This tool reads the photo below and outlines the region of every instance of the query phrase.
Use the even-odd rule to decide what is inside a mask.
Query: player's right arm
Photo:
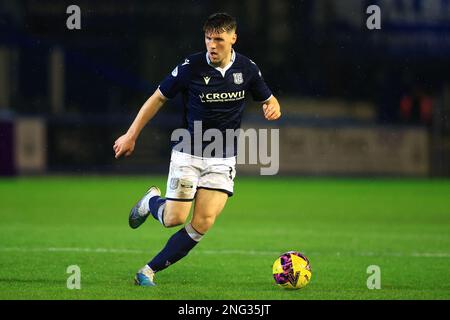
[[[118,138],[115,142],[113,146],[114,151],[116,159],[123,155],[127,156],[131,155],[134,150],[135,143],[141,131],[144,127],[155,115],[167,100],[161,93],[159,87],[153,94],[143,105],[139,111],[136,117],[126,133]]]

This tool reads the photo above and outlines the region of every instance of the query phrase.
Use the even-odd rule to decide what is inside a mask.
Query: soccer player
[[[227,129],[239,129],[244,105],[244,98],[249,91],[254,100],[261,103],[263,113],[267,120],[276,120],[281,116],[280,105],[266,84],[256,64],[246,57],[236,52],[233,47],[237,39],[235,19],[226,13],[216,13],[208,17],[203,27],[206,51],[190,55],[165,78],[150,98],[144,103],[127,132],[116,140],[113,147],[116,157],[132,155],[136,139],[143,128],[155,115],[167,100],[174,98],[179,92],[184,96],[184,113],[185,127],[193,136],[196,125],[200,120],[202,133],[209,129],[217,129],[225,136]],[[193,151],[204,150],[207,143],[203,141],[200,146],[194,145],[190,152],[177,150],[173,145],[165,198],[161,197],[161,193],[158,187],[152,186],[130,211],[129,220],[131,228],[138,228],[150,215],[165,227],[172,227],[185,224],[194,201],[192,220],[170,237],[164,248],[146,265],[138,271],[135,277],[135,284],[143,286],[155,286],[154,274],[183,258],[194,248],[212,226],[233,192],[236,158],[236,141],[227,144],[223,153],[206,157]]]

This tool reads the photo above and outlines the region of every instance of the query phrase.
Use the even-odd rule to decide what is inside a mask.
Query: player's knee
[[[199,232],[203,234],[205,234],[213,225],[215,221],[215,216],[213,215],[209,216],[205,216],[195,219],[194,220],[192,223],[193,227]]]
[[[172,203],[168,205],[165,207],[163,215],[164,225],[167,227],[173,227],[181,225],[185,223],[190,211],[190,206],[186,206],[182,205],[181,207],[179,203],[174,204]]]
[[[164,225],[167,227],[173,227],[181,225],[185,223],[186,219],[186,217],[175,214],[165,214],[164,217]]]

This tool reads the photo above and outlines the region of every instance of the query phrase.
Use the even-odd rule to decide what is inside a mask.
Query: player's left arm
[[[250,66],[250,71],[253,76],[250,85],[250,90],[255,101],[259,101],[262,103],[262,107],[265,118],[270,121],[279,119],[281,116],[280,104],[267,85],[264,80],[260,70],[256,64],[252,60]],[[266,100],[262,100],[268,97],[270,97]]]
[[[272,95],[268,100],[264,102],[262,106],[265,118],[270,121],[279,119],[281,116],[281,112],[280,105],[278,101],[275,96]]]

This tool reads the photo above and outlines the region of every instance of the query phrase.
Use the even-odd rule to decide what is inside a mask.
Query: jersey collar
[[[227,70],[231,67],[235,60],[236,56],[236,54],[234,50],[232,48],[232,54],[230,63],[223,68],[220,67],[216,67],[212,64],[211,63],[208,54],[208,52],[206,52],[206,57],[207,63],[221,73],[224,78]]]

